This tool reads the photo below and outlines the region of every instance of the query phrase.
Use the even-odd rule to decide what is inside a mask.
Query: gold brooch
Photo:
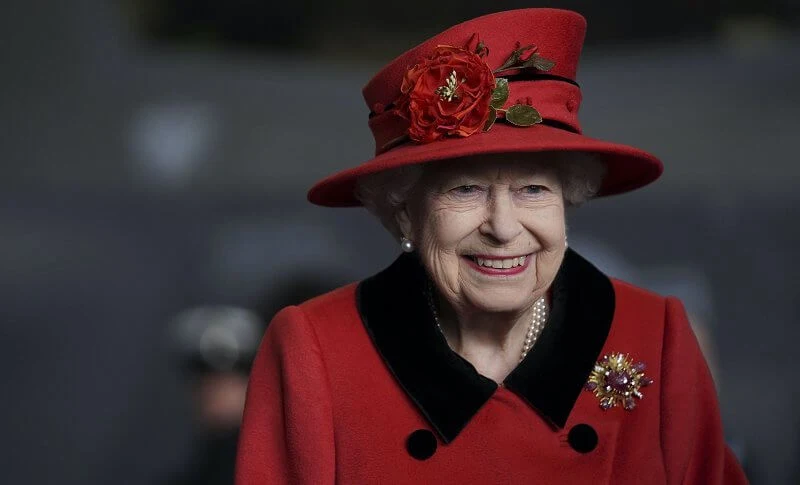
[[[603,356],[602,360],[596,363],[587,383],[583,387],[589,391],[593,392],[600,401],[600,408],[607,410],[620,404],[628,411],[632,410],[637,406],[634,398],[639,399],[644,398],[639,388],[647,386],[653,383],[653,379],[645,376],[644,371],[646,367],[642,361],[634,364],[627,354],[613,353]]]

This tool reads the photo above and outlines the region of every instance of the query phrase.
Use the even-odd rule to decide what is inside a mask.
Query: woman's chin
[[[470,295],[468,291],[466,295],[472,307],[479,312],[492,313],[513,313],[523,311],[534,303],[529,299],[529,293],[525,295],[520,295],[517,297],[508,294],[502,295],[492,298],[487,297],[486,294]]]

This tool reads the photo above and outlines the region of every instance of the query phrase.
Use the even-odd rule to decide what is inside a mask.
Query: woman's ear
[[[395,213],[395,219],[398,226],[402,235],[403,236],[413,241],[414,237],[412,229],[411,217],[408,210],[408,204],[404,204],[400,207],[399,207]]]

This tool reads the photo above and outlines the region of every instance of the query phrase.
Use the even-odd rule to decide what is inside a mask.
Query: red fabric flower
[[[401,95],[396,104],[397,113],[409,121],[408,135],[414,141],[420,143],[428,143],[446,136],[469,136],[482,129],[489,116],[490,110],[491,94],[495,86],[495,79],[491,69],[479,55],[464,49],[448,46],[438,46],[432,55],[408,70],[404,77],[401,89]]]

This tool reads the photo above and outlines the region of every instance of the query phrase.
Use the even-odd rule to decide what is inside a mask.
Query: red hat
[[[354,194],[357,179],[362,176],[403,166],[481,154],[528,153],[551,151],[577,151],[593,154],[605,163],[607,171],[598,195],[603,196],[630,191],[648,184],[661,176],[664,167],[655,156],[632,147],[583,136],[577,116],[582,96],[575,78],[586,27],[586,20],[575,12],[553,9],[521,9],[486,15],[454,26],[399,56],[380,71],[362,90],[370,111],[369,125],[376,142],[376,157],[358,166],[332,175],[314,185],[308,193],[308,200],[318,205],[340,207],[361,205]]]

